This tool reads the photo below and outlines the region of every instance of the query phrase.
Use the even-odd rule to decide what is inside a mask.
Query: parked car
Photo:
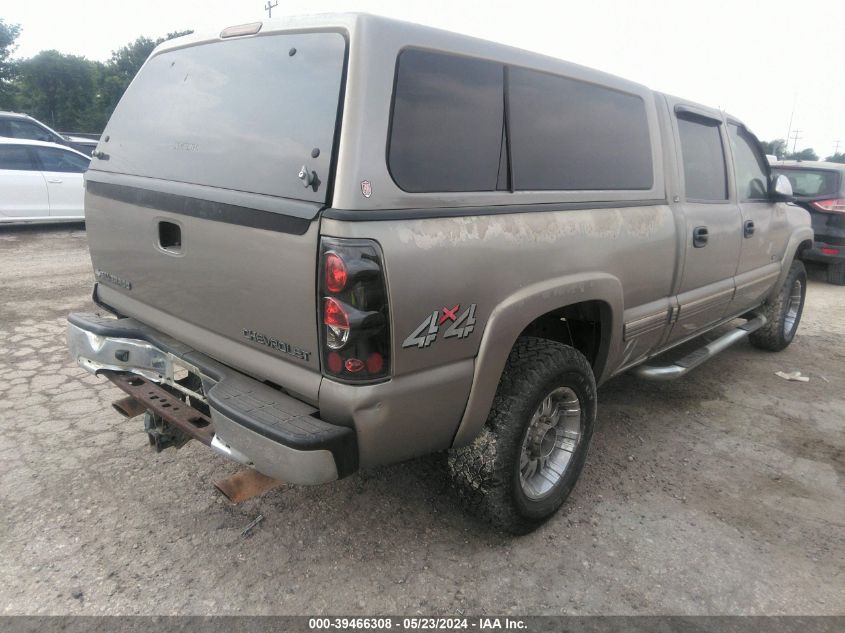
[[[0,138],[0,223],[80,221],[84,219],[83,194],[84,190],[83,175],[90,163],[90,157],[68,147],[52,143],[8,138]]]
[[[797,203],[809,211],[815,236],[813,248],[807,250],[802,256],[806,260],[820,263],[826,266],[828,283],[845,286],[845,164],[824,162],[792,161],[777,162],[772,168],[774,173],[782,174],[790,180]]]
[[[813,244],[808,212],[782,203],[792,196],[787,178],[773,178],[759,144],[741,121],[713,109],[584,67],[477,39],[371,16],[343,15],[269,21],[171,40],[155,50],[120,101],[86,177],[86,215],[97,303],[114,317],[70,314],[67,340],[73,358],[86,370],[106,376],[129,395],[115,406],[129,417],[143,413],[150,442],[159,449],[196,438],[221,454],[276,478],[298,484],[323,484],[363,469],[449,448],[449,469],[467,507],[512,532],[527,532],[552,515],[566,499],[583,467],[596,417],[596,385],[630,369],[647,379],[675,379],[739,339],[775,352],[788,346],[797,332],[807,286],[800,254]],[[679,361],[656,363],[649,359],[741,316],[743,322]]]
[[[64,135],[50,128],[34,118],[24,114],[9,112],[0,112],[0,137],[34,140],[48,142],[66,146],[90,156],[98,144],[98,139],[89,137]]]

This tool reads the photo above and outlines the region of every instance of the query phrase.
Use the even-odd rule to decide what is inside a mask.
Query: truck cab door
[[[51,147],[36,146],[32,148],[38,158],[47,187],[49,199],[49,215],[55,217],[84,219],[84,198],[83,173],[87,170],[90,160],[73,151]]]
[[[756,307],[770,290],[780,272],[780,265],[789,237],[785,206],[769,199],[768,186],[770,179],[770,169],[756,137],[741,124],[729,119],[727,123],[737,195],[743,223],[741,251],[735,279],[736,291],[731,310],[736,313]]]
[[[0,144],[0,220],[10,218],[25,219],[45,217],[49,215],[49,206],[46,183],[28,147],[21,144]]]
[[[674,133],[678,160],[678,189],[671,201],[681,212],[675,216],[682,218],[679,228],[683,233],[683,253],[673,325],[665,343],[674,343],[694,336],[725,317],[734,296],[734,278],[741,248],[741,217],[731,181],[728,177],[727,148],[728,141],[723,119],[718,111],[683,104],[669,98],[671,125]]]

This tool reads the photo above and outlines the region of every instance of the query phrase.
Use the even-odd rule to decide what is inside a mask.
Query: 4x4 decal
[[[428,347],[436,340],[440,328],[448,322],[451,322],[444,334],[444,338],[451,338],[456,337],[460,339],[465,338],[474,331],[476,304],[473,303],[459,315],[460,303],[450,308],[444,307],[439,311],[434,311],[423,320],[420,324],[404,341],[402,347],[406,348],[415,346],[421,349]]]

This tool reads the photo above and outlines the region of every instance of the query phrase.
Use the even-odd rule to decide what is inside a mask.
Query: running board
[[[734,344],[746,338],[752,333],[766,324],[766,317],[759,315],[704,346],[692,352],[673,364],[664,366],[640,365],[632,370],[633,374],[640,378],[658,381],[667,381],[679,378],[698,366]]]

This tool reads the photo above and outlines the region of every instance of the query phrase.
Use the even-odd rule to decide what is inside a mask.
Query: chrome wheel
[[[564,476],[581,439],[583,428],[580,402],[574,391],[567,387],[559,387],[544,398],[531,418],[521,449],[519,466],[521,488],[525,495],[532,500],[538,500],[550,494]]]
[[[803,295],[803,284],[801,279],[795,279],[791,289],[784,318],[784,336],[790,336],[794,330],[799,316]]]

